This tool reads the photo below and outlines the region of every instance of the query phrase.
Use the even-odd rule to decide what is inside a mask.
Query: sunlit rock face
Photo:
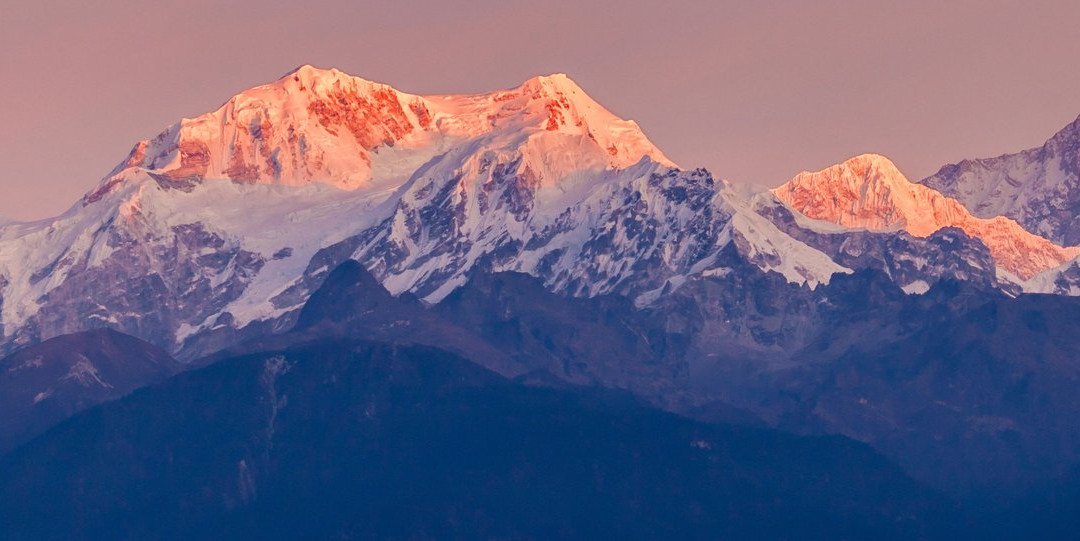
[[[175,123],[152,140],[139,142],[113,174],[138,167],[178,181],[196,179],[225,179],[241,182],[301,186],[315,181],[351,191],[405,179],[426,161],[466,142],[485,152],[522,154],[523,166],[545,181],[553,182],[585,166],[601,169],[630,166],[644,157],[665,165],[673,165],[644,135],[635,123],[617,118],[593,100],[569,78],[561,74],[533,78],[518,88],[479,95],[417,96],[332,69],[324,70],[305,65],[272,83],[255,87],[233,96],[219,110]]]
[[[927,237],[943,228],[954,227],[986,244],[999,269],[1026,281],[1044,271],[1058,267],[1080,254],[1080,248],[1059,246],[1027,231],[1012,219],[999,216],[987,219],[975,217],[958,201],[928,187],[910,182],[887,158],[877,155],[862,155],[818,172],[804,172],[772,191],[776,197],[808,217],[847,227],[881,231],[902,230],[918,237]]]

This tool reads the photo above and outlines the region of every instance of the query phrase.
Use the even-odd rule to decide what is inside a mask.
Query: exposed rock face
[[[976,216],[987,218],[998,216],[1006,216],[1014,219],[1027,229],[1060,245],[1080,245],[1080,169],[1080,116],[1049,139],[1043,146],[994,158],[967,160],[944,166],[935,174],[919,182],[961,202]]]
[[[1000,216],[987,219],[974,217],[960,202],[925,186],[909,182],[888,159],[876,155],[863,155],[816,173],[804,172],[772,191],[779,199],[808,217],[833,223],[850,228],[862,228],[878,231],[903,230],[917,237],[926,237],[945,227],[955,227],[986,244],[999,268],[1023,280],[1027,280],[1044,271],[1055,268],[1080,255],[1080,247],[1062,247],[1026,231],[1013,220]]]

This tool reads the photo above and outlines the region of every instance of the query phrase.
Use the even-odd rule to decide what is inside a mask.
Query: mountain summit
[[[486,152],[522,154],[526,166],[546,182],[554,182],[584,165],[599,169],[628,167],[644,157],[665,165],[674,165],[649,141],[634,122],[620,119],[599,105],[565,74],[535,77],[516,88],[479,95],[413,95],[333,69],[321,69],[305,64],[270,84],[254,87],[235,95],[216,111],[178,122],[150,140],[141,141],[104,181],[104,190],[116,185],[116,177],[135,167],[177,182],[206,179],[225,179],[237,182],[300,186],[317,181],[343,189],[380,188],[405,179],[422,164],[466,141]],[[102,196],[100,190],[88,199]]]
[[[874,154],[864,154],[817,172],[804,172],[772,191],[779,199],[808,217],[852,228],[864,228],[870,230],[903,230],[917,237],[926,237],[943,228],[954,227],[986,243],[999,268],[1023,280],[1029,279],[1041,272],[1060,266],[1080,254],[1080,248],[1058,246],[1025,230],[1012,219],[1000,216],[987,219],[975,217],[958,201],[926,186],[910,182],[887,157]]]

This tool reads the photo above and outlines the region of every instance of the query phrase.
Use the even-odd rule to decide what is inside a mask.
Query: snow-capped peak
[[[936,196],[933,191],[909,182],[890,159],[878,154],[864,154],[817,172],[804,171],[785,184],[772,191],[778,198],[811,217],[833,222],[843,226],[879,230],[903,229],[920,236],[926,236],[941,228],[940,224],[954,220],[955,209]]]
[[[552,73],[554,74],[536,76],[528,80],[521,85],[521,89],[530,92],[550,92],[551,94],[574,93],[583,93],[582,88],[565,73]]]
[[[369,188],[381,192],[402,185],[422,164],[456,149],[474,156],[490,151],[501,157],[519,156],[535,175],[549,184],[577,171],[626,168],[645,157],[664,166],[674,166],[645,136],[635,122],[620,119],[599,105],[565,74],[534,77],[517,88],[484,94],[417,96],[333,69],[302,65],[270,84],[253,87],[233,96],[216,111],[178,122],[151,140],[140,142],[85,200],[89,204],[120,184],[120,172],[138,168],[171,182],[185,184],[206,179],[226,179],[234,182],[299,186],[318,181],[346,190]]]
[[[874,154],[864,154],[817,172],[803,172],[785,184],[773,190],[774,195],[786,204],[808,217],[852,228],[863,228],[871,230],[902,230],[919,237],[926,237],[945,227],[957,227],[970,236],[979,238],[987,245],[999,268],[1023,279],[1027,279],[1045,270],[1057,267],[1080,254],[1080,248],[1063,248],[1026,231],[1013,220],[1003,217],[985,219],[973,217],[959,202],[925,186],[910,182],[888,158]]]
[[[363,81],[374,85],[371,81],[366,81],[359,77],[353,76],[334,68],[322,68],[316,67],[310,64],[303,64],[288,72],[278,79],[278,82],[286,82],[291,80],[305,83],[309,87],[317,83],[326,84],[331,84],[335,82],[348,81]]]

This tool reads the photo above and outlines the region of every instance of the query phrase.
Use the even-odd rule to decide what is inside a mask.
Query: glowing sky
[[[1080,114],[1080,2],[918,1],[894,2],[739,2],[608,0],[358,2],[345,0],[132,2],[126,1],[75,2],[0,0],[0,214],[28,220],[62,212],[124,157],[135,141],[152,136],[177,119],[213,110],[237,91],[272,80],[303,62],[336,68],[417,94],[475,92],[515,86],[532,75],[564,71],[616,114],[636,120],[669,157],[686,167],[704,166],[733,181],[775,186],[802,169],[818,169],[868,150],[889,155],[910,178],[921,178],[948,161],[1006,153],[1038,145]]]

